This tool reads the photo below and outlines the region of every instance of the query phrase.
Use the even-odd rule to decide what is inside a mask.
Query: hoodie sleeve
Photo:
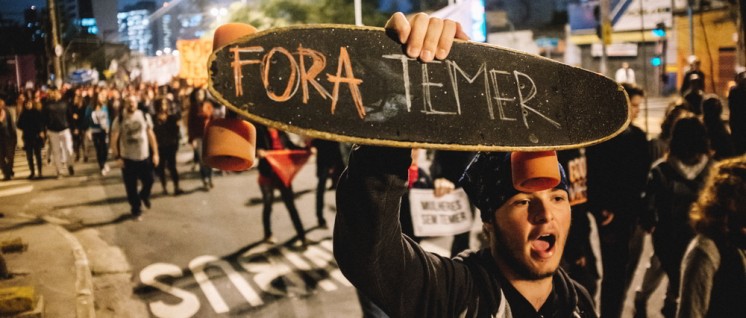
[[[355,146],[351,154],[349,166],[340,179],[337,191],[337,215],[334,230],[334,254],[342,273],[361,291],[392,317],[456,317],[465,310],[466,300],[474,297],[470,294],[473,284],[465,265],[424,251],[414,241],[403,235],[399,221],[400,203],[407,189],[408,168],[411,162],[410,149]]]

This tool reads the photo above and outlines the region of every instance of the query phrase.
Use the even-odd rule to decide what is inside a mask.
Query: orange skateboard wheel
[[[553,188],[561,182],[561,178],[559,170],[557,155],[555,151],[541,151],[539,152],[513,152],[511,156],[512,180],[514,188],[522,192],[535,192]]]
[[[222,46],[231,42],[241,37],[252,34],[256,33],[257,29],[252,26],[248,24],[240,23],[229,23],[220,26],[216,30],[214,34],[213,41],[213,51],[216,50]]]
[[[243,120],[230,118],[220,118],[209,121],[206,128],[204,137],[203,150],[205,163],[210,166],[221,170],[234,171],[241,171],[249,169],[253,166],[255,159],[256,131],[255,127],[248,122]]]

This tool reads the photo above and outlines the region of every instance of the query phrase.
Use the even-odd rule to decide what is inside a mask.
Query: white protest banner
[[[459,188],[446,195],[436,198],[433,189],[410,189],[409,197],[412,220],[415,235],[420,237],[439,236],[448,236],[463,233],[469,231],[472,225],[473,219],[467,195],[461,188]]]

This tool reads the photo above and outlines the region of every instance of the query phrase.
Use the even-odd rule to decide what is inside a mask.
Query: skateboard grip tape
[[[513,152],[511,156],[512,178],[513,185],[516,190],[523,192],[535,192],[556,187],[561,181],[561,176],[559,170],[557,155],[555,151],[542,151],[538,152]]]
[[[220,118],[209,121],[206,128],[204,137],[203,150],[205,163],[209,166],[217,169],[229,171],[241,171],[246,170],[252,167],[255,160],[256,128],[250,123],[240,119],[232,118]]]

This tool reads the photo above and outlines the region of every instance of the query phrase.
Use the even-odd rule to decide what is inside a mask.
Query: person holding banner
[[[337,214],[334,229],[334,255],[341,271],[350,282],[391,317],[596,317],[590,297],[585,289],[572,279],[559,267],[570,225],[570,205],[568,197],[568,179],[553,152],[532,153],[478,153],[469,165],[459,183],[482,213],[483,229],[489,238],[489,248],[463,253],[452,259],[427,252],[402,233],[399,217],[401,199],[407,190],[408,171],[412,161],[410,149],[367,146],[355,146],[351,153],[348,167],[340,178],[337,189]],[[446,58],[454,39],[468,39],[460,24],[418,13],[409,20],[401,13],[395,13],[386,25],[387,29],[404,44],[407,56],[427,62]],[[246,35],[256,31],[252,26],[243,27]],[[257,145],[264,141],[257,126]],[[226,41],[216,33],[215,42]],[[526,169],[526,163],[533,163],[535,169]],[[514,172],[518,181],[518,189],[513,182]]]
[[[555,155],[540,158],[542,175],[552,174],[552,184],[516,189],[512,181],[514,158],[518,171],[526,172],[521,156],[530,154],[478,153],[468,167],[460,182],[474,204],[482,211],[483,229],[489,238],[489,248],[462,254],[452,259],[429,253],[401,234],[398,218],[400,198],[406,191],[407,171],[411,161],[409,150],[356,145],[351,155],[349,165],[340,180],[337,192],[337,215],[334,234],[334,255],[343,274],[391,317],[536,317],[596,317],[590,297],[585,289],[573,280],[559,267],[570,225],[570,209],[567,178]],[[466,38],[459,24],[452,21],[431,18],[425,14],[417,14],[408,21],[402,13],[396,13],[386,25],[406,46],[407,55],[428,61],[445,58],[454,38]],[[530,173],[525,176],[516,175],[520,179],[534,179]]]
[[[455,186],[462,174],[468,164],[474,156],[473,152],[454,151],[436,150],[430,168],[430,174],[434,181],[434,193],[436,198],[452,192],[456,188]],[[471,232],[466,230],[466,232],[454,235],[451,250],[451,256],[453,257],[464,250],[469,249],[470,236]],[[474,207],[470,203],[469,207],[473,217],[474,211]]]
[[[274,189],[280,190],[281,197],[290,215],[291,220],[297,233],[297,238],[294,245],[297,247],[305,248],[307,244],[305,236],[305,230],[294,202],[294,192],[290,183],[292,176],[281,178],[289,175],[281,169],[292,169],[295,167],[281,166],[277,164],[272,164],[268,158],[273,152],[288,149],[302,149],[291,142],[288,136],[285,132],[255,123],[257,134],[256,153],[259,160],[258,168],[259,174],[258,181],[262,196],[263,206],[263,212],[262,217],[264,233],[264,241],[268,243],[274,243],[276,242],[271,229],[271,222],[272,204],[274,200]]]

